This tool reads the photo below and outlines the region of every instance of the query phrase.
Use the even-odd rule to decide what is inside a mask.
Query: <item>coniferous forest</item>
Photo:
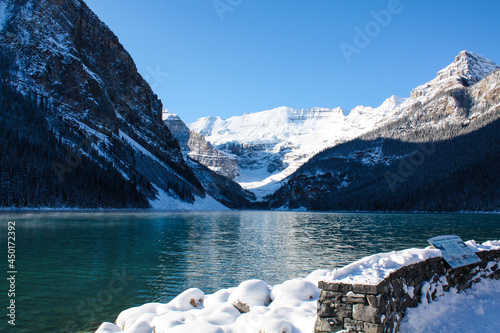
[[[297,173],[290,178],[285,186],[268,198],[270,208],[280,207],[287,203],[290,209],[304,207],[313,210],[403,211],[490,211],[498,209],[500,194],[500,120],[497,120],[473,132],[449,140],[415,143],[392,139],[354,140],[329,149],[317,155],[299,169]],[[379,149],[384,159],[368,162],[374,151]],[[369,160],[363,163],[363,156]],[[356,155],[357,159],[353,159],[353,151]],[[329,170],[322,174],[321,170]]]
[[[64,145],[60,137],[53,132],[44,114],[48,111],[44,105],[36,102],[33,96],[24,96],[15,91],[3,81],[0,85],[0,138],[2,143],[0,147],[0,194],[0,205],[4,207],[60,207],[105,208],[109,207],[122,208],[148,208],[149,204],[144,194],[139,192],[135,183],[127,180],[114,168],[112,163],[102,159],[98,163],[87,156],[74,153],[69,145]]]

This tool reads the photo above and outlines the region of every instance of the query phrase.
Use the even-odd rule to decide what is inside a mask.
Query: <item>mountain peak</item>
[[[459,53],[451,64],[438,72],[436,78],[416,88],[412,91],[410,96],[412,101],[425,99],[429,99],[441,93],[452,89],[461,88],[473,85],[480,81],[490,73],[500,68],[492,61],[476,53],[464,50]]]
[[[382,108],[386,109],[388,108],[393,109],[395,108],[401,104],[407,99],[405,98],[394,95],[392,95],[384,101],[378,108]]]
[[[162,119],[163,121],[168,120],[176,120],[181,118],[176,114],[172,112],[167,109],[164,109],[162,112]]]
[[[455,58],[453,63],[437,73],[437,78],[444,78],[454,76],[458,76],[463,79],[465,85],[471,85],[478,82],[490,73],[499,68],[494,62],[476,53],[465,50],[459,53]]]

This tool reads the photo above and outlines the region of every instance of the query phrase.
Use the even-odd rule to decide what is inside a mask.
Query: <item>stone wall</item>
[[[500,250],[476,252],[483,262],[456,269],[452,269],[441,257],[433,258],[411,265],[403,267],[392,273],[377,285],[371,285],[319,282],[321,293],[318,302],[317,318],[315,326],[315,333],[334,332],[344,330],[351,332],[398,332],[405,310],[410,307],[415,307],[421,302],[431,301],[452,288],[459,290],[467,289],[482,278],[491,278],[500,279]]]

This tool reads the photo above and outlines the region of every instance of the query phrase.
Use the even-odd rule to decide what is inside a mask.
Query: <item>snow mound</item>
[[[307,301],[313,299],[317,299],[319,296],[319,290],[317,286],[312,283],[302,279],[293,279],[276,286],[272,290],[271,295],[272,301],[286,302],[290,303],[292,301]]]
[[[473,251],[477,252],[481,251],[494,250],[499,250],[500,248],[500,240],[494,241],[489,241],[485,242],[482,244],[477,244],[475,240],[471,240],[466,242],[465,242]]]
[[[271,302],[270,293],[271,291],[269,287],[264,281],[260,280],[249,280],[243,282],[238,286],[234,292],[232,292],[228,299],[231,304],[233,304],[241,310],[245,312],[249,311],[255,306],[267,306]]]

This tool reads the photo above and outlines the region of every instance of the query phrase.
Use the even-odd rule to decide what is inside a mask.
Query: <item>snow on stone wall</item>
[[[500,279],[500,250],[495,246],[493,250],[487,250],[468,241],[468,245],[481,251],[476,253],[482,259],[480,263],[459,268],[453,269],[439,256],[431,256],[423,261],[415,262],[392,271],[376,284],[346,283],[347,277],[342,275],[340,280],[328,282],[324,281],[318,282],[321,290],[318,306],[317,317],[315,328],[315,333],[336,332],[342,330],[346,332],[397,332],[407,308],[415,307],[421,303],[428,303],[452,289],[458,291],[467,289],[484,278],[491,278]],[[372,276],[364,281],[373,282]],[[365,261],[369,262],[371,257],[366,257]],[[373,270],[373,265],[366,270]]]

